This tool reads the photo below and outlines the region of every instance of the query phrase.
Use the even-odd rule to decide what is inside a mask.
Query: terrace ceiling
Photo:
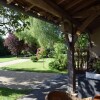
[[[91,30],[96,27],[100,26],[100,0],[0,0],[0,4],[1,3],[4,5],[16,8],[17,9],[19,9],[24,12],[29,14],[30,15],[38,18],[44,20],[55,23],[55,24],[59,24],[62,21],[68,20],[77,26],[80,31],[82,31],[86,28],[90,29]]]

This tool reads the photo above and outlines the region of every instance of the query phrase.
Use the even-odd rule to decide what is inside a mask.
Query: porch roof
[[[0,0],[0,4],[1,3],[4,5],[12,7],[16,9],[20,10],[25,13],[29,13],[28,14],[40,19],[55,23],[55,24],[59,24],[62,21],[68,20],[69,21],[76,25],[80,31],[84,31],[87,28],[91,30],[96,27],[100,26],[100,0]]]

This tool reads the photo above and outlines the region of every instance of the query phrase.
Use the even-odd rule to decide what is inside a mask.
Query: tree
[[[28,52],[32,54],[32,55],[36,54],[38,47],[39,49],[39,44],[36,38],[34,38],[31,34],[21,31],[23,32],[20,32],[16,33],[16,35],[19,39],[20,40],[24,40],[25,45],[25,49],[23,51],[27,53]]]
[[[78,37],[78,39],[75,44],[75,48],[77,49],[77,48],[81,50],[83,49],[87,49],[89,44],[89,38],[88,34],[84,33],[82,34]]]
[[[8,33],[6,32],[10,29],[16,31],[20,31],[24,30],[24,28],[28,27],[26,26],[30,24],[26,21],[24,20],[28,18],[28,16],[24,14],[21,13],[9,8],[5,7],[4,8],[1,4],[0,6],[0,32],[1,34]]]
[[[6,47],[4,47],[4,43],[3,45],[4,40],[1,35],[0,37],[0,56],[3,56],[10,55],[10,53]]]
[[[29,34],[34,37],[38,40],[41,47],[48,48],[53,47],[53,44],[61,39],[59,39],[59,34],[60,32],[59,27],[49,23],[43,21],[35,18],[30,17],[27,21],[31,24],[29,26],[28,24],[28,29],[26,29],[22,32],[24,32],[25,35],[25,33],[28,34]]]
[[[24,41],[23,40],[19,40],[13,33],[9,33],[9,36],[5,39],[4,44],[4,45],[8,47],[9,51],[10,50],[12,54],[18,56],[20,54],[24,47]]]

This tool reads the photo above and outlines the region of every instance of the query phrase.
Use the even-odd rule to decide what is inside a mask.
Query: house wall
[[[91,37],[92,42],[93,44],[93,48],[91,50],[90,48],[91,56],[98,58],[99,55],[100,57],[100,27],[96,29],[92,32],[94,33],[90,35]]]

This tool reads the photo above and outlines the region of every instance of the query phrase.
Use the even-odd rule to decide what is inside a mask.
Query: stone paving
[[[33,91],[32,93],[25,96],[17,100],[45,100],[45,97],[49,92],[54,90],[67,91],[67,87],[68,79],[67,81],[68,77],[66,73],[65,75],[61,74],[63,75],[59,75],[55,78],[48,80],[45,81],[41,84],[33,86]],[[78,92],[78,98],[86,98],[88,99],[82,99],[83,100],[91,100],[91,97],[94,97],[94,95],[100,94],[100,81],[96,80],[92,80],[86,79],[84,75],[83,74],[82,77],[77,77],[78,81],[77,94]],[[78,75],[80,76],[82,75],[80,75]],[[77,99],[79,100],[81,100],[79,99]]]
[[[34,85],[33,88],[33,92],[17,100],[45,100],[45,96],[51,91],[55,90],[66,91],[67,89],[67,75],[65,74],[66,75],[61,74],[63,75],[60,74],[55,77],[49,78],[51,79],[46,80],[42,83],[38,85]]]

